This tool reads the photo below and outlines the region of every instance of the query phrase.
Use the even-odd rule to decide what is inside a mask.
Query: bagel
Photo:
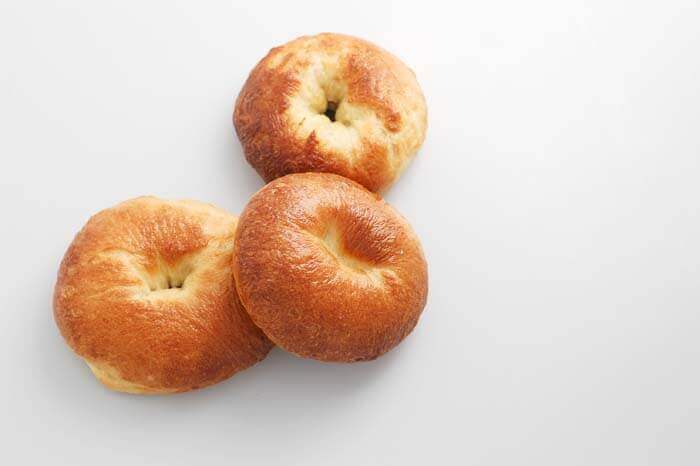
[[[383,191],[397,179],[424,141],[427,125],[427,111],[424,98],[413,72],[395,56],[371,43],[348,35],[326,33],[313,36],[304,36],[271,50],[251,72],[236,101],[233,122],[247,160],[267,182],[286,174],[304,172],[326,172],[339,174],[355,181],[376,192]]]
[[[140,197],[102,211],[92,217],[74,239],[61,263],[54,294],[54,314],[57,325],[69,346],[86,362],[96,377],[110,389],[132,393],[174,393],[204,387],[225,379],[263,359],[273,345],[252,322],[240,304],[231,273],[231,263],[237,218],[213,206],[193,201],[167,201],[152,197]]]
[[[300,356],[326,361],[348,362],[374,359],[397,345],[415,326],[426,303],[428,284],[427,266],[419,240],[405,219],[377,195],[348,179],[333,174],[307,173],[287,175],[271,182],[252,197],[241,216],[234,246],[233,270],[241,301],[255,323],[277,345]]]

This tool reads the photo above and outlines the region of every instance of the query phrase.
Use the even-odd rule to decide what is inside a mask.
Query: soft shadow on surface
[[[275,348],[264,361],[222,383],[204,390],[182,394],[182,400],[174,399],[162,400],[163,404],[179,403],[189,410],[198,410],[211,404],[230,407],[228,416],[244,419],[254,419],[262,425],[293,419],[299,421],[312,416],[315,420],[332,419],[355,407],[363,397],[363,393],[378,383],[396,355],[391,354],[372,362],[350,364],[328,363],[302,359]]]
[[[298,358],[275,347],[265,360],[225,381],[210,387],[181,394],[148,396],[117,393],[104,388],[94,377],[85,363],[70,350],[63,340],[53,320],[50,296],[44,296],[42,300],[47,303],[45,312],[37,313],[31,320],[36,334],[30,349],[35,369],[31,373],[31,383],[47,405],[59,406],[76,416],[102,412],[110,417],[110,422],[133,422],[134,417],[150,423],[176,422],[185,418],[205,416],[229,418],[236,423],[255,418],[258,425],[290,418],[299,419],[308,416],[333,417],[353,407],[361,398],[361,394],[378,382],[400,355],[400,347],[374,361],[349,364],[326,363]]]

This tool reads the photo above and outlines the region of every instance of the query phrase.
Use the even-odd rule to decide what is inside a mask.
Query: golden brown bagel
[[[150,196],[127,201],[93,216],[75,238],[61,263],[54,295],[54,316],[60,331],[71,348],[84,359],[101,382],[114,390],[135,393],[167,393],[187,391],[216,383],[262,360],[272,347],[271,342],[253,324],[240,304],[231,273],[232,252],[237,219],[216,207],[195,201],[165,201]]]
[[[273,48],[251,72],[237,99],[233,121],[247,160],[267,182],[289,173],[310,172],[327,172],[339,174],[358,182],[373,191],[382,191],[396,180],[424,141],[427,124],[427,112],[424,97],[413,73],[404,63],[388,52],[364,40],[341,34],[324,33],[314,36],[301,37],[280,47]]]
[[[273,181],[253,196],[240,218],[234,250],[234,273],[241,300],[255,323],[279,346],[300,356],[322,360],[347,362],[374,359],[395,346],[414,328],[426,302],[428,277],[426,262],[418,239],[405,219],[379,197],[351,180],[332,174],[307,173],[288,175]]]

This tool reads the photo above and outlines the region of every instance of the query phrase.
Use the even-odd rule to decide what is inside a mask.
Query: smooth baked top
[[[337,173],[357,181],[372,191],[384,190],[398,177],[424,140],[427,124],[427,112],[423,95],[412,71],[394,55],[367,41],[346,35],[326,33],[313,36],[304,36],[274,49],[254,68],[237,99],[234,115],[234,123],[248,160],[267,181],[289,173],[312,171]]]
[[[234,271],[241,299],[254,321],[276,343],[287,350],[306,357],[335,361],[348,361],[373,359],[394,346],[413,329],[425,304],[427,295],[427,267],[419,241],[408,223],[377,195],[346,178],[328,174],[309,173],[284,176],[267,185],[252,198],[240,218],[234,256]]]
[[[61,263],[54,295],[54,313],[59,329],[71,347],[94,367],[102,368],[146,391],[179,391],[209,384],[227,377],[259,360],[269,351],[271,344],[253,324],[241,306],[235,290],[230,266],[237,219],[216,207],[195,201],[166,201],[151,197],[143,197],[128,201],[94,215],[75,238]]]

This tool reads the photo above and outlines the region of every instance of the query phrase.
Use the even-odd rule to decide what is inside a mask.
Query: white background
[[[0,4],[0,189],[2,260],[0,264],[0,431],[2,464],[297,465],[700,465],[700,9],[697,1],[493,1],[440,4],[434,0],[413,6],[405,2],[248,2],[4,1]],[[335,365],[297,359],[277,349],[261,364],[210,389],[169,397],[128,396],[104,390],[62,341],[52,319],[51,296],[57,268],[68,243],[93,212],[141,194],[207,200],[237,214],[262,182],[244,160],[230,120],[234,100],[252,66],[271,48],[297,36],[327,30],[349,33],[369,39],[397,54],[416,71],[429,105],[429,132],[419,156],[386,197],[411,221],[423,241],[430,265],[430,299],[417,329],[394,351],[373,363]]]

